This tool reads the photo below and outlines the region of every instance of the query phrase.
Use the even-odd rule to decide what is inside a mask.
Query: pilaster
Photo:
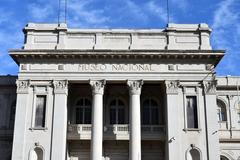
[[[179,108],[178,104],[179,104],[178,100],[179,82],[180,81],[165,81],[166,93],[166,110],[167,118],[166,116],[167,126],[167,131],[166,150],[166,159],[171,160],[175,160],[179,159],[180,155],[181,155],[180,150],[180,140],[179,135],[181,131],[179,128],[180,127],[176,124],[179,122]]]
[[[203,88],[205,112],[205,125],[206,129],[207,151],[207,155],[208,155],[207,159],[220,159],[219,154],[220,149],[219,146],[219,136],[217,130],[218,132],[218,126],[216,110],[217,110],[216,93],[216,89],[217,81],[215,80],[211,80],[213,81],[203,81]]]
[[[67,131],[67,105],[68,85],[68,81],[66,80],[56,80],[58,81],[53,81],[54,91],[54,107],[53,118],[52,137],[52,150],[51,159],[53,160],[57,159],[58,160],[65,160],[66,158],[66,151]]]
[[[27,127],[27,115],[28,111],[29,99],[30,81],[28,80],[18,80],[16,81],[17,87],[17,93],[16,112],[15,121],[14,132],[13,145],[12,156],[12,160],[21,160],[26,159],[28,158],[23,156],[25,156],[25,141],[26,143],[25,135]]]

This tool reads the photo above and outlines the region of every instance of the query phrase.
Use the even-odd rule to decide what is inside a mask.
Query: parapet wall
[[[23,49],[59,49],[82,50],[167,50],[212,50],[210,43],[209,38],[211,30],[207,24],[168,24],[165,29],[97,29],[69,29],[66,24],[38,24],[30,23],[24,28],[25,38],[25,43]]]

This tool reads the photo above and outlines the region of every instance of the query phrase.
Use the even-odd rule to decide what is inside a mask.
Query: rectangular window
[[[46,95],[37,95],[36,97],[36,101],[35,116],[35,127],[38,128],[44,128],[45,126],[45,116],[46,112],[45,114],[46,110]]]
[[[198,119],[197,104],[197,97],[195,96],[186,96],[186,100],[187,114],[187,128],[198,128]]]

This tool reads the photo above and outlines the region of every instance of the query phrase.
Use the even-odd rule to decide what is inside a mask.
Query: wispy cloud
[[[221,75],[221,73],[225,73],[227,72],[234,75],[238,73],[239,67],[238,65],[240,60],[240,54],[239,50],[240,46],[239,42],[240,30],[240,16],[239,9],[240,5],[239,0],[223,0],[218,4],[214,13],[213,16],[212,29],[213,27],[212,43],[214,47],[214,48],[221,49],[226,49],[227,51],[225,56],[218,66],[217,69]]]
[[[49,18],[50,15],[54,14],[54,10],[52,6],[48,4],[44,3],[45,4],[37,3],[31,3],[33,4],[29,4],[27,8],[28,8],[28,11],[29,13],[33,20],[34,19],[36,21],[44,21]]]
[[[149,1],[146,5],[146,6],[148,10],[149,11],[154,14],[161,20],[165,22],[167,21],[167,14],[166,10],[162,9],[164,8],[159,6],[153,1]]]
[[[186,11],[186,10],[189,5],[189,4],[188,0],[170,0],[171,4],[174,5],[174,9],[176,7],[182,10],[182,11]]]
[[[74,0],[68,5],[69,21],[70,25],[73,26],[79,26],[81,24],[80,26],[82,27],[87,27],[92,26],[94,27],[106,25],[106,24],[109,20],[109,17],[106,16],[104,10],[102,9],[91,8],[90,6],[93,1],[92,0],[86,1],[82,0],[80,1]]]
[[[138,4],[133,1],[129,0],[125,0],[123,5],[127,6],[126,7],[125,9],[126,9],[125,13],[129,15],[127,16],[135,17],[135,19],[139,19],[143,22],[144,22],[148,21],[148,17],[149,18],[145,12],[144,11],[144,7]]]
[[[1,9],[0,7],[0,25],[3,24],[3,23],[8,21],[12,14],[13,13],[5,10],[6,9]]]
[[[238,28],[240,24],[240,15],[239,10],[240,4],[238,0],[224,0],[217,5],[218,10],[215,10],[214,14],[212,27],[214,31],[213,34],[213,42],[216,47],[222,47],[229,48],[229,45],[232,45],[232,42],[229,41],[228,36],[233,36],[234,38],[235,34],[234,33],[238,32]]]

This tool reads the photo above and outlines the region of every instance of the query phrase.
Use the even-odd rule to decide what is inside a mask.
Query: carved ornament
[[[129,87],[129,94],[132,95],[137,95],[135,94],[140,95],[141,93],[141,89],[143,84],[143,80],[129,80],[128,79],[127,84]]]
[[[104,89],[106,82],[105,80],[90,80],[90,82],[89,82],[91,86],[92,90],[92,93],[93,95],[98,94],[103,94],[104,93]]]
[[[165,81],[166,89],[167,94],[177,94],[178,93],[179,85],[179,81]]]

